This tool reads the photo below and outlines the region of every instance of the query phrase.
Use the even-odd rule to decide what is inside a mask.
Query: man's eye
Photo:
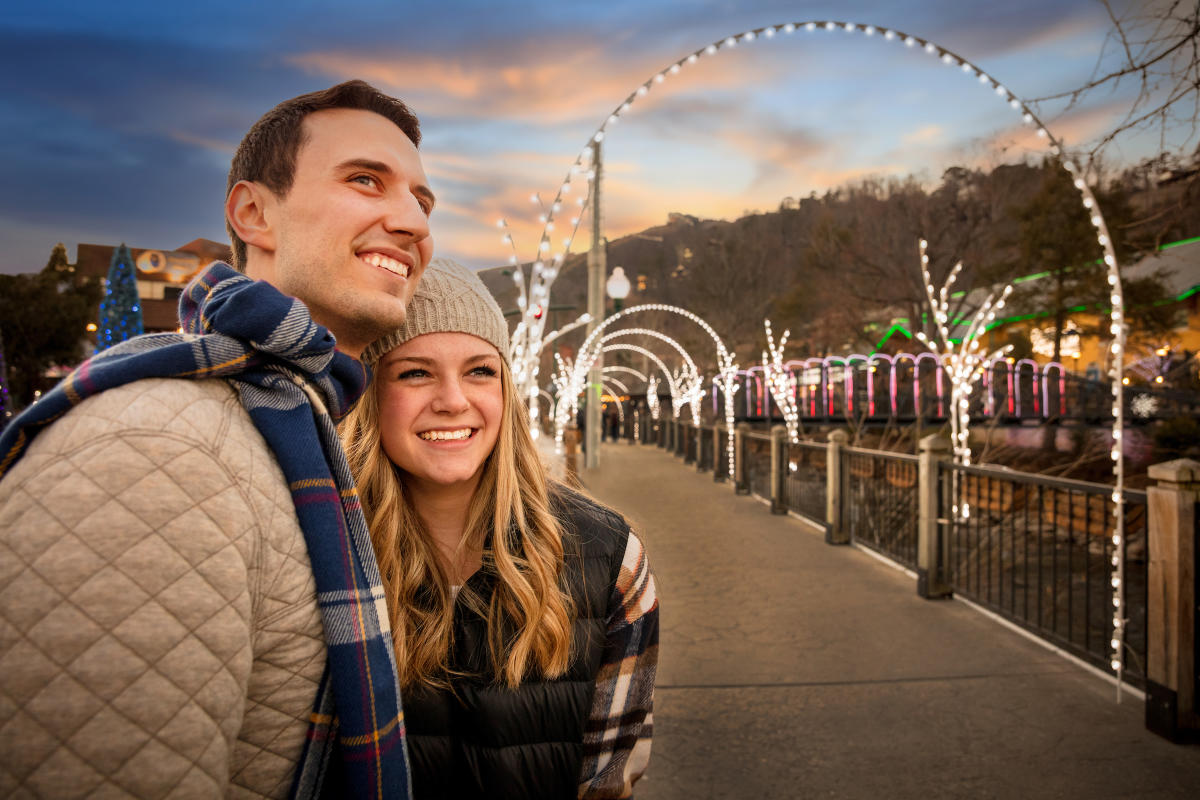
[[[353,182],[358,182],[365,186],[369,186],[373,188],[379,188],[378,182],[374,176],[364,174],[353,176],[350,180]]]

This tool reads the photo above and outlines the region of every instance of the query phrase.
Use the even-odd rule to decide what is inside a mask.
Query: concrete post
[[[841,463],[841,452],[848,442],[848,433],[842,430],[835,430],[828,434],[826,461],[827,483],[826,526],[826,543],[844,545],[850,543],[849,531],[844,521],[842,496],[843,486]]]
[[[788,473],[787,444],[787,428],[782,425],[774,425],[771,429],[771,480],[770,487],[771,513],[776,514],[786,514],[788,509],[785,494],[785,483]]]
[[[1200,715],[1197,700],[1200,693],[1200,666],[1197,662],[1197,621],[1197,540],[1200,533],[1197,505],[1200,500],[1200,462],[1181,459],[1149,466],[1148,475],[1159,484],[1148,489],[1147,662],[1146,724],[1149,730],[1174,741],[1180,741],[1184,731],[1200,728]]]
[[[734,451],[735,455],[734,468],[734,485],[736,494],[750,494],[750,489],[746,474],[744,452],[745,435],[751,430],[748,422],[736,423],[734,438]]]
[[[945,566],[945,546],[944,527],[939,521],[939,493],[942,489],[939,474],[940,463],[949,461],[951,457],[951,443],[945,438],[934,434],[920,439],[919,446],[918,488],[918,542],[917,557],[918,567],[917,594],[927,599],[946,597],[952,595],[952,587],[948,584]]]

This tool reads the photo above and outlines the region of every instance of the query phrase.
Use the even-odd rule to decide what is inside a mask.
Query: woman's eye
[[[429,376],[426,370],[421,369],[410,369],[402,372],[397,375],[397,380],[405,380]]]
[[[493,367],[487,366],[481,366],[473,369],[470,374],[479,377],[494,377],[497,375],[497,371]]]

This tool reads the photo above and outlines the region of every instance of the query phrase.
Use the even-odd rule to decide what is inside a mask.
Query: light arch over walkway
[[[1115,252],[1105,221],[1096,200],[1083,177],[1083,170],[1068,157],[1062,143],[1041,120],[1031,107],[1001,81],[960,54],[927,39],[888,27],[846,21],[812,20],[759,27],[721,38],[665,66],[639,85],[609,113],[591,135],[562,182],[543,216],[545,222],[529,281],[525,313],[529,318],[524,333],[531,343],[539,342],[544,321],[532,318],[532,309],[540,302],[548,301],[550,290],[581,221],[590,191],[580,192],[575,203],[579,210],[571,225],[571,234],[562,240],[561,249],[555,252],[550,235],[576,177],[583,176],[589,187],[596,174],[589,166],[591,144],[602,142],[613,127],[642,98],[687,67],[707,58],[760,40],[793,35],[799,32],[855,34],[920,50],[973,79],[1007,105],[1046,142],[1049,152],[1061,158],[1063,167],[1074,176],[1074,184],[1095,231],[1096,240],[1103,250],[1110,288],[1111,377],[1113,394],[1112,421],[1114,489],[1112,500],[1115,526],[1112,538],[1115,552],[1112,577],[1114,610],[1112,667],[1118,677],[1118,688],[1123,671],[1124,632],[1127,621],[1124,594],[1124,458],[1122,444],[1124,413],[1121,393],[1126,332],[1123,291]],[[523,276],[517,280],[523,300],[526,294]]]

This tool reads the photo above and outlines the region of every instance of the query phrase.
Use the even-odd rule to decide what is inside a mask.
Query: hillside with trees
[[[1081,269],[1101,254],[1067,172],[1056,162],[1004,164],[988,171],[958,167],[947,169],[935,186],[925,185],[915,178],[870,178],[798,200],[786,197],[773,212],[753,213],[733,221],[699,219],[683,213],[672,214],[668,223],[610,241],[608,267],[623,266],[634,286],[625,306],[655,301],[687,307],[707,320],[744,361],[756,361],[765,343],[761,321],[769,316],[778,329],[791,328],[790,351],[815,356],[874,348],[892,318],[921,319],[925,301],[918,262],[917,239],[928,239],[933,281],[938,285],[958,260],[965,264],[957,287],[977,288],[1041,272],[1053,272],[1052,291],[1044,281],[1019,301],[1053,317],[1080,303],[1105,309],[1108,298],[1102,271]],[[1129,264],[1164,243],[1200,235],[1200,154],[1187,160],[1162,155],[1096,181],[1094,188],[1123,263]],[[571,256],[553,288],[550,327],[564,324],[586,309],[586,254]],[[1151,311],[1167,290],[1152,278],[1126,287],[1131,303],[1149,312],[1130,320],[1135,326],[1171,323]],[[680,339],[698,357],[708,361],[710,346],[690,324],[666,314],[662,320],[642,320]],[[516,305],[508,268],[485,275],[507,309]]]

